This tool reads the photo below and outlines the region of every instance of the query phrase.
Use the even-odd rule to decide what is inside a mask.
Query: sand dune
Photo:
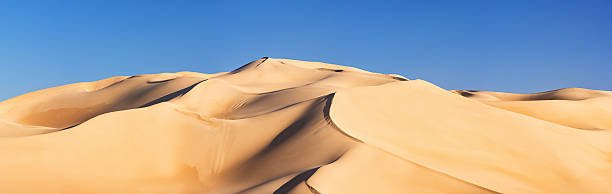
[[[588,130],[593,130],[612,129],[612,92],[608,91],[602,91],[577,88],[566,88],[557,90],[531,94],[517,94],[497,92],[475,91],[466,91],[458,90],[453,92],[479,101],[485,104],[551,122],[574,128]]]
[[[323,63],[283,59],[261,58],[230,72],[207,74],[187,72],[115,77],[93,82],[71,84],[25,94],[0,103],[0,193],[326,193],[612,193],[612,120],[612,92],[573,88],[530,94],[456,90],[448,91],[422,80],[410,80],[398,75],[373,73],[354,68]]]

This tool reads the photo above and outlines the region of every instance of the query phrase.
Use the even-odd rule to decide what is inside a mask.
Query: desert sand
[[[186,72],[114,77],[98,81],[66,85],[33,92],[0,102],[0,193],[14,194],[29,193],[192,193],[408,193],[612,193],[612,92],[575,88],[570,88],[531,94],[457,90],[449,91],[422,80],[410,80],[398,75],[373,73],[350,67],[321,63],[283,59],[261,58],[230,72],[211,74]]]

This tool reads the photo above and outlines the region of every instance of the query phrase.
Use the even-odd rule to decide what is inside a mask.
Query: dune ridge
[[[460,90],[448,91],[422,80],[410,80],[399,75],[373,73],[351,67],[322,63],[264,57],[232,71],[213,74],[185,72],[113,77],[99,81],[71,84],[37,91],[0,102],[0,173],[0,193],[330,193],[611,193],[612,179],[612,92],[575,88],[528,94]]]

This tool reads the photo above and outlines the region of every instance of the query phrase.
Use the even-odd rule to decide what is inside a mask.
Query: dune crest
[[[0,193],[374,193],[612,193],[612,92],[573,88],[533,94],[517,94],[460,90],[448,91],[422,80],[409,80],[399,75],[373,73],[355,68],[323,63],[271,58],[266,57],[247,64],[233,71],[214,74],[187,72],[115,77],[93,82],[79,83],[41,90],[0,102]]]

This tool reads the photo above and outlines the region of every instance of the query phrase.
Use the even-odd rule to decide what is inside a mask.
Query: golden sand
[[[187,72],[115,77],[93,82],[72,84],[33,92],[0,102],[0,193],[220,193],[416,193],[612,193],[612,92],[573,88],[530,94],[456,90],[448,91],[422,80],[409,80],[401,76],[373,73],[354,68],[322,63],[282,59],[262,58],[230,72],[214,74]]]

